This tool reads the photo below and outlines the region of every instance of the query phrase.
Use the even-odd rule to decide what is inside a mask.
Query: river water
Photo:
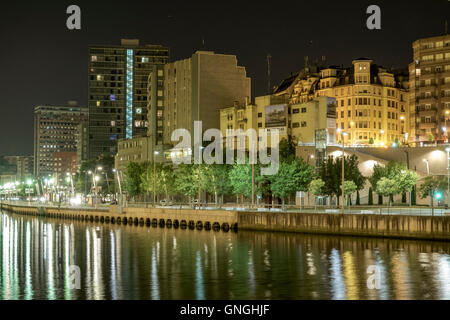
[[[88,223],[14,215],[2,213],[0,217],[0,299],[231,299],[450,299],[450,243],[328,236],[305,235],[240,231],[227,233],[223,232]]]

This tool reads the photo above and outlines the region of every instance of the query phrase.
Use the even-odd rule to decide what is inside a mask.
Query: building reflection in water
[[[330,256],[330,268],[331,276],[330,274],[331,284],[331,292],[333,300],[341,300],[346,299],[346,288],[344,279],[342,271],[342,262],[341,257],[338,250],[332,248]]]
[[[276,233],[244,232],[232,233],[167,229],[85,223],[0,214],[0,299],[240,299],[450,299],[450,244],[444,243],[361,238],[349,238]],[[379,276],[380,290],[370,290],[367,285],[367,267],[376,265]],[[71,266],[81,267],[81,289],[74,289]]]

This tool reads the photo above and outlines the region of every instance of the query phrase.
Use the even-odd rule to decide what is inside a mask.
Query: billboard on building
[[[287,125],[287,109],[286,105],[274,105],[270,106],[266,106],[265,109],[265,127],[268,128],[279,127],[283,127]]]
[[[327,97],[327,119],[336,119],[336,112],[337,102],[336,98],[332,97]]]

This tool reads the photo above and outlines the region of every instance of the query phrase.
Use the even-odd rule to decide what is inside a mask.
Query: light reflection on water
[[[353,238],[254,232],[225,233],[221,232],[181,230],[128,226],[105,225],[0,214],[0,299],[232,299],[450,299],[450,243],[391,240],[364,238]],[[381,272],[379,291],[367,288],[367,268],[373,265],[377,266]],[[73,264],[81,268],[81,290],[73,289],[70,268]]]

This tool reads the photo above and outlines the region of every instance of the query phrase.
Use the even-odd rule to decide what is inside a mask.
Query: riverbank
[[[239,229],[244,230],[267,231],[354,236],[450,241],[450,216],[423,216],[401,215],[355,214],[287,212],[253,212],[237,210],[205,210],[162,208],[134,208],[115,206],[110,206],[108,210],[81,208],[34,207],[9,204],[1,204],[1,209],[13,213],[74,220],[99,223],[126,224],[148,226],[156,224],[168,227],[212,230],[222,230],[226,232]]]

